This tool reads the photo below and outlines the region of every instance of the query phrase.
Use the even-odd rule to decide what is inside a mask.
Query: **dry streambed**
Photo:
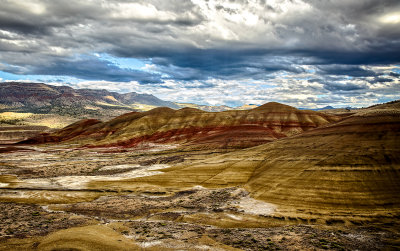
[[[139,177],[160,174],[160,171],[156,171],[170,166],[163,164],[157,164],[149,166],[130,165],[126,165],[106,166],[100,170],[105,171],[117,171],[117,174],[103,175],[82,175],[54,177],[49,178],[19,179],[15,176],[6,175],[0,176],[0,187],[4,189],[0,193],[0,201],[12,201],[17,202],[49,204],[54,203],[71,203],[81,201],[90,201],[99,197],[106,195],[111,192],[103,191],[95,191],[88,189],[87,184],[93,181],[117,181]],[[110,191],[114,193],[115,191]]]
[[[141,157],[142,153],[100,153],[90,149],[79,149],[73,150],[66,148],[56,148],[50,147],[35,148],[31,147],[29,150],[13,151],[0,156],[0,196],[0,201],[12,202],[39,203],[49,204],[54,203],[72,203],[80,201],[89,201],[109,193],[98,189],[88,189],[87,184],[94,181],[117,181],[158,174],[162,172],[156,171],[170,166],[166,164],[152,163],[147,164],[142,162],[150,159]],[[114,193],[118,191],[110,191]]]

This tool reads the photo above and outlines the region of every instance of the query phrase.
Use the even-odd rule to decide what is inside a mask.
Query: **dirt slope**
[[[134,112],[123,115],[104,123],[96,123],[82,128],[82,122],[70,126],[54,134],[46,135],[43,140],[33,139],[28,143],[52,142],[52,137],[57,137],[57,141],[72,140],[83,145],[100,146],[118,146],[131,147],[146,143],[174,143],[187,144],[191,146],[202,147],[246,147],[253,146],[296,134],[339,120],[338,117],[311,111],[301,110],[278,103],[268,103],[253,110],[243,111],[207,112],[191,108],[185,108],[178,110],[167,108],[156,108],[147,112]],[[70,135],[69,131],[73,127],[78,127],[79,134]]]
[[[325,210],[360,210],[364,212],[377,213],[384,211],[398,210],[400,206],[400,111],[395,109],[372,109],[361,114],[354,115],[342,121],[295,136],[278,140],[262,145],[204,160],[189,166],[177,166],[165,170],[166,174],[136,179],[132,184],[140,182],[167,187],[191,187],[195,185],[200,185],[208,187],[220,187],[242,185],[257,199],[276,204],[282,207],[303,208]]]

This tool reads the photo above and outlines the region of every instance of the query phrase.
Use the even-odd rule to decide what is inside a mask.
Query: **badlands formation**
[[[302,110],[278,103],[269,103],[251,110],[216,112],[206,112],[191,108],[175,109],[157,108],[147,112],[131,112],[105,122],[92,119],[82,120],[55,132],[44,133],[14,145],[3,146],[0,158],[0,207],[4,213],[1,217],[0,250],[155,250],[395,250],[400,247],[399,221],[400,215],[400,101],[337,114]]]
[[[299,133],[340,120],[337,116],[320,113],[313,111],[301,110],[282,104],[272,102],[251,110],[240,110],[220,112],[207,112],[192,108],[186,108],[175,110],[166,107],[156,108],[147,112],[134,112],[123,115],[104,123],[94,120],[86,120],[80,121],[52,134],[44,134],[23,143],[63,142],[68,141],[87,146],[99,146],[104,147],[111,146],[132,147],[147,143],[163,144],[168,143],[176,143],[207,148],[235,147],[240,148],[258,145]]]

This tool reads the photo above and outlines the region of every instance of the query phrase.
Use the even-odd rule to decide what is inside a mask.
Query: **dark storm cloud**
[[[367,81],[372,84],[378,83],[382,83],[393,82],[394,80],[390,78],[375,77],[374,79]]]
[[[34,24],[30,22],[27,22],[27,20],[22,20],[18,17],[14,18],[10,18],[4,15],[4,11],[0,17],[0,29],[8,30],[25,34],[46,34],[50,33],[50,26]]]
[[[378,71],[372,67],[399,64],[400,57],[400,2],[396,0],[325,1],[315,0],[237,1],[223,0],[215,1],[147,0],[127,1],[123,0],[93,1],[30,0],[24,1],[0,0],[0,70],[22,75],[27,74],[70,76],[86,80],[102,80],[120,82],[137,81],[143,84],[156,83],[166,89],[175,87],[162,84],[165,80],[181,81],[190,89],[216,88],[216,84],[206,81],[211,80],[235,81],[244,80],[279,82],[278,75],[292,76],[295,81],[281,82],[292,86],[279,89],[283,92],[304,89],[306,96],[318,88],[317,83],[322,84],[321,90],[335,96],[336,100],[350,93],[361,93],[369,90],[363,81],[372,84],[381,83],[392,84],[388,89],[396,89],[398,73]],[[139,68],[127,69],[91,55],[97,53],[110,55],[117,58],[136,58],[152,65],[153,73]],[[311,74],[310,86],[303,86],[298,82],[307,74]],[[357,79],[362,82],[342,83],[347,79]]]
[[[389,41],[381,42],[381,43],[364,49],[363,51],[332,50],[328,49],[323,51],[319,50],[300,50],[298,51],[294,50],[287,54],[299,55],[312,58],[311,64],[336,64],[359,65],[364,65],[368,64],[372,65],[377,64],[392,64],[400,62],[400,55],[397,53],[400,49],[400,41],[398,41],[391,43]]]
[[[191,17],[184,12],[180,15],[171,19],[165,19],[151,18],[145,19],[132,17],[128,18],[121,16],[112,16],[108,7],[104,2],[88,1],[78,1],[74,0],[66,1],[25,1],[21,3],[7,0],[1,0],[0,19],[0,28],[6,30],[27,34],[33,33],[36,34],[49,35],[49,32],[56,28],[66,28],[71,25],[87,24],[92,23],[111,25],[117,24],[119,22],[127,22],[127,26],[131,22],[138,22],[168,24],[168,23],[191,26],[197,24],[201,21],[202,17],[195,13]],[[163,7],[167,9],[170,5],[163,4],[158,1],[147,1],[150,2],[156,2],[158,7]],[[110,3],[121,4],[126,3],[125,1],[109,1]],[[182,8],[179,10],[183,10],[189,6],[187,3],[181,3]]]
[[[235,50],[221,49],[210,49],[206,50],[196,49],[186,49],[185,53],[177,52],[172,54],[167,57],[157,58],[153,58],[152,62],[157,65],[164,72],[176,79],[183,80],[195,80],[206,79],[211,77],[223,79],[251,78],[256,79],[266,79],[268,74],[280,71],[284,71],[292,73],[301,73],[305,72],[303,68],[289,59],[285,56],[276,56],[270,52],[260,49]]]
[[[400,74],[395,72],[390,72],[389,75],[393,77],[398,78],[400,77]]]
[[[33,40],[43,40],[50,45],[73,46],[82,49],[107,52],[121,57],[162,58],[154,63],[164,62],[161,66],[170,65],[192,69],[190,76],[177,78],[187,80],[207,77],[235,78],[252,74],[256,76],[278,71],[298,72],[300,68],[292,66],[305,57],[310,64],[372,64],[395,63],[400,61],[400,40],[387,39],[400,33],[399,26],[374,24],[374,28],[369,28],[371,22],[386,11],[400,7],[398,1],[380,1],[364,0],[357,3],[346,1],[308,1],[310,9],[297,15],[282,15],[284,5],[290,6],[290,1],[284,1],[274,7],[260,0],[258,7],[270,13],[282,16],[277,20],[269,19],[269,16],[258,13],[259,18],[271,24],[265,28],[272,28],[278,42],[263,44],[256,41],[247,41],[246,33],[251,34],[251,29],[243,31],[243,38],[238,41],[226,41],[222,49],[217,38],[211,39],[215,45],[210,48],[199,49],[196,44],[202,44],[206,38],[215,34],[205,32],[191,35],[189,30],[179,28],[183,25],[191,27],[213,21],[213,16],[209,17],[190,1],[137,1],[132,5],[125,1],[96,2],[92,1],[32,1],[25,5],[17,4],[11,1],[1,0],[0,21],[0,29],[27,35],[27,40],[32,39],[29,34],[44,36]],[[342,68],[324,70],[328,74],[357,76],[372,74],[352,66],[348,69]],[[213,7],[218,12],[225,12],[230,15],[240,15],[241,8],[231,8],[225,0]],[[279,57],[294,56],[291,62],[274,62],[263,60],[265,64],[256,62],[271,56]],[[66,34],[69,42],[60,42],[60,33]],[[236,1],[244,6],[248,5],[247,1]],[[349,43],[346,38],[359,39]],[[286,42],[291,40],[297,41],[291,45]],[[169,67],[163,67],[167,72]],[[257,35],[262,38],[262,33]]]
[[[362,86],[350,83],[343,84],[337,83],[325,83],[324,86],[324,88],[330,91],[337,92],[345,92],[362,90],[367,89],[365,86]]]
[[[122,82],[137,81],[143,84],[154,83],[158,83],[162,82],[159,75],[136,70],[119,68],[114,64],[108,61],[99,59],[92,56],[87,56],[77,59],[64,59],[53,62],[47,65],[38,65],[26,67],[15,67],[11,66],[1,69],[15,74],[36,75],[49,75],[70,76],[87,80],[96,80],[117,81]]]
[[[17,1],[1,0],[0,19],[0,29],[2,29],[27,35],[31,34],[40,35],[51,35],[51,32],[56,28],[64,29],[71,25],[78,24],[90,19],[95,19],[106,13],[106,12],[98,8],[96,4],[92,3],[92,4],[74,0],[61,2],[59,1]]]
[[[334,75],[345,75],[353,77],[366,77],[375,76],[378,74],[375,72],[370,70],[366,70],[358,66],[348,65],[324,65],[318,67],[321,73],[321,74]]]

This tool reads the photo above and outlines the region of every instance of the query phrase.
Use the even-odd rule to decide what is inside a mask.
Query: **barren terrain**
[[[400,122],[398,101],[361,110],[356,113],[340,117],[325,117],[318,113],[303,112],[274,102],[244,113],[245,117],[229,117],[227,112],[212,114],[190,109],[176,111],[160,108],[144,113],[129,113],[104,123],[97,120],[84,120],[52,133],[29,139],[24,144],[0,145],[0,208],[3,212],[0,221],[0,250],[324,250],[395,250],[400,248]],[[214,126],[230,119],[232,124],[228,127]],[[276,135],[276,138],[261,139],[256,135]]]
[[[396,220],[374,222],[368,219],[350,222],[335,221],[324,215],[309,217],[281,215],[276,205],[252,198],[242,185],[230,186],[223,188],[206,188],[200,185],[189,187],[173,188],[144,185],[126,188],[122,185],[114,188],[94,188],[92,182],[122,182],[128,179],[160,174],[169,167],[177,164],[186,165],[224,154],[235,154],[233,150],[184,151],[177,146],[160,146],[154,145],[141,149],[133,149],[75,148],[70,145],[47,145],[39,146],[2,147],[0,186],[0,206],[3,213],[0,220],[1,230],[0,249],[5,250],[51,250],[55,247],[82,248],[91,243],[118,250],[126,248],[148,250],[294,250],[302,249],[315,250],[327,249],[338,250],[372,250],[396,247],[399,237]],[[107,240],[100,240],[95,238],[99,233],[107,236]]]

